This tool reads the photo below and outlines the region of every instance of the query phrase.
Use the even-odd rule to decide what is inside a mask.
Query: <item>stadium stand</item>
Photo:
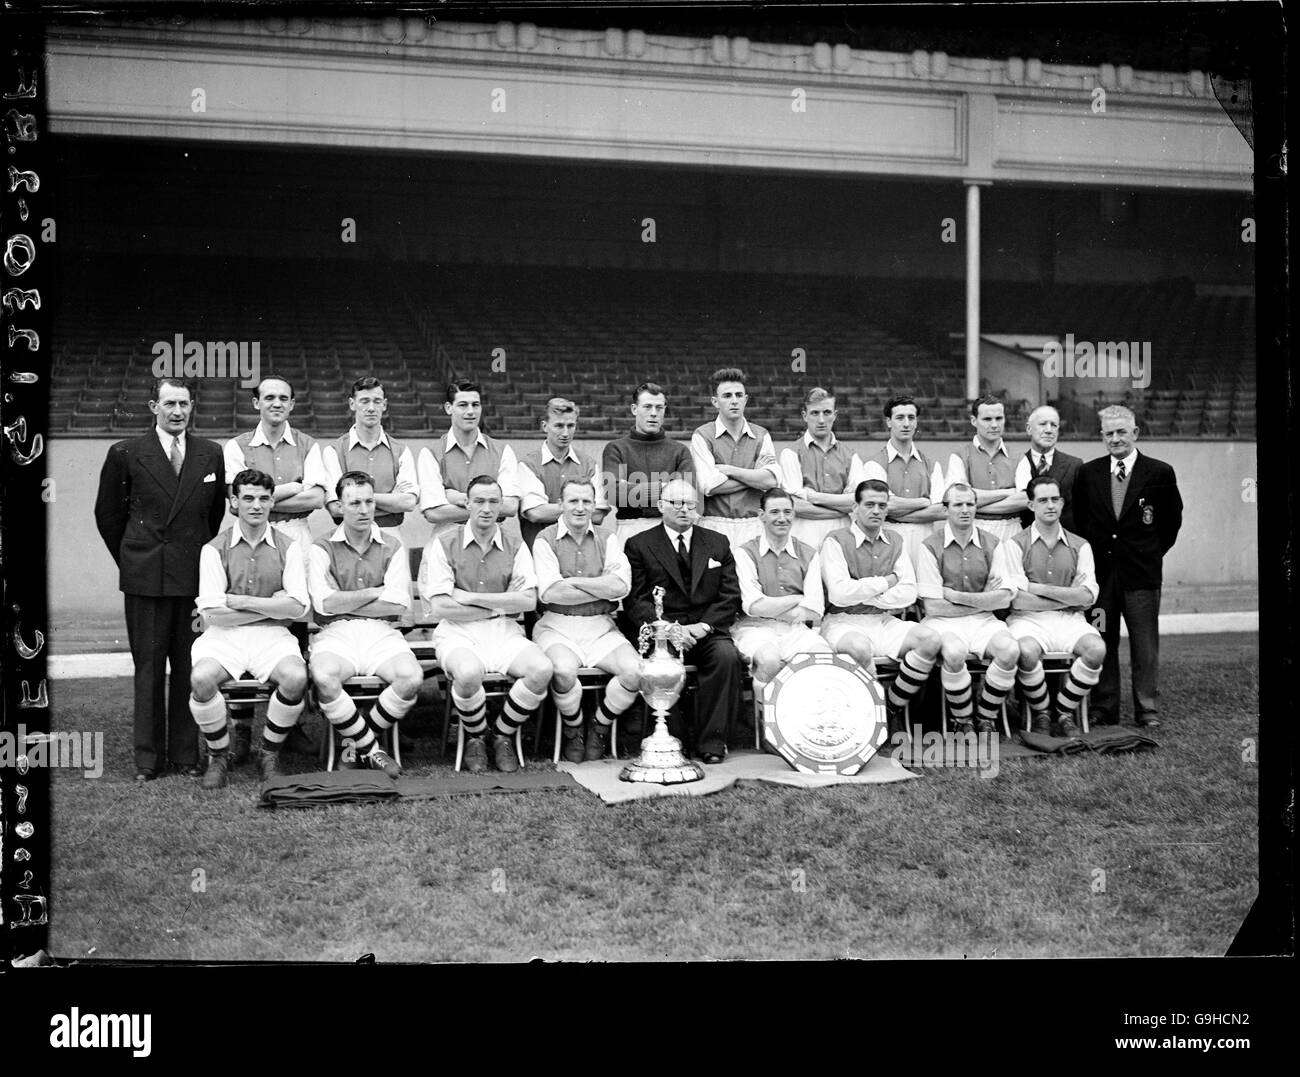
[[[583,404],[582,436],[607,439],[626,429],[629,390],[642,380],[655,379],[670,389],[669,435],[684,439],[708,407],[707,371],[730,364],[744,367],[750,379],[751,414],[782,441],[800,433],[797,402],[813,379],[840,393],[840,435],[851,438],[880,437],[880,407],[893,392],[910,392],[922,403],[926,437],[959,437],[969,432],[960,337],[964,301],[960,284],[794,276],[455,266],[223,258],[219,275],[204,259],[155,259],[135,270],[113,260],[89,258],[70,267],[61,293],[76,304],[80,317],[54,344],[50,431],[75,437],[135,433],[145,423],[156,341],[257,341],[261,368],[290,377],[298,391],[294,425],[325,437],[349,425],[345,388],[360,374],[373,374],[389,384],[389,428],[401,436],[430,436],[447,429],[441,403],[448,375],[472,376],[486,385],[485,428],[501,436],[532,436],[542,403],[555,394],[571,396]],[[1074,334],[1076,339],[1152,341],[1151,385],[1113,396],[1083,393],[1060,404],[1066,430],[1088,430],[1095,409],[1114,402],[1133,406],[1149,437],[1255,437],[1254,302],[1249,295],[1221,294],[1181,281],[1142,286],[1089,284],[1047,286],[991,283],[983,290],[985,332]],[[200,435],[222,436],[252,424],[247,391],[233,378],[207,378],[201,383],[195,426]],[[1030,401],[1008,400],[1008,435],[1017,436]],[[791,370],[801,348],[807,373]]]

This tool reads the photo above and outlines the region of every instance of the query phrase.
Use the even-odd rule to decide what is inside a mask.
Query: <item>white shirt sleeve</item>
[[[726,478],[717,468],[707,441],[698,431],[692,435],[690,448],[696,476],[696,484],[701,493],[706,495],[725,482]]]
[[[385,570],[382,591],[378,597],[379,601],[394,603],[409,610],[411,599],[411,585],[409,555],[402,543],[396,542],[397,549]],[[385,545],[391,543],[393,539],[385,537]]]
[[[797,455],[792,449],[787,448],[782,450],[779,456],[779,463],[781,475],[781,486],[788,492],[794,493],[805,487],[802,472]]]
[[[749,551],[739,547],[734,552],[734,561],[741,594],[743,615],[753,616],[752,610],[755,604],[765,597],[758,578],[757,567]]]
[[[821,555],[817,551],[810,562],[809,567],[805,574],[803,584],[804,601],[800,604],[820,617],[824,615],[825,609],[824,592],[822,580]]]
[[[530,466],[521,460],[517,468],[517,483],[520,499],[520,513],[549,503],[542,480]]]
[[[1073,586],[1086,588],[1091,596],[1091,604],[1095,604],[1098,600],[1099,588],[1096,578],[1094,557],[1089,543],[1084,541],[1079,549],[1078,558]]]
[[[200,550],[199,579],[199,589],[195,604],[197,610],[202,610],[228,607],[226,598],[228,582],[226,573],[222,565],[220,556],[214,548],[205,544]]]
[[[454,587],[454,573],[447,559],[441,543],[435,538],[431,538],[424,548],[419,573],[419,594],[426,602],[438,595],[450,596]]]
[[[873,479],[885,482],[888,486],[888,473],[878,460],[863,461],[862,477],[860,481],[864,481],[868,479]]]
[[[1009,539],[1005,539],[999,545],[995,555],[993,567],[1003,587],[1011,590],[1013,595],[1018,592],[1027,591],[1028,581],[1024,572],[1020,546]]]
[[[919,549],[916,567],[917,593],[920,599],[943,599],[943,586],[941,570],[931,549],[923,543]]]
[[[1000,543],[999,547],[994,549],[990,564],[985,586],[985,593],[1001,590],[1011,590],[1011,585],[1003,575],[1004,567],[1002,560],[998,555],[1000,551]]]
[[[1016,467],[1014,479],[1014,485],[1017,490],[1024,491],[1032,475],[1032,468],[1029,457],[1022,455],[1019,460]]]
[[[498,480],[502,488],[502,497],[520,497],[520,490],[518,480],[518,463],[516,455],[510,445],[503,446],[498,472]]]
[[[898,582],[892,587],[882,592],[874,603],[878,606],[890,609],[905,609],[913,604],[917,598],[917,582],[913,564],[905,548],[902,548],[892,570],[898,576]],[[901,537],[896,537],[893,541],[901,541]]]
[[[851,457],[849,470],[845,488],[842,492],[852,494],[860,483],[869,477],[866,472],[866,465],[856,451]]]
[[[825,586],[825,596],[833,605],[847,607],[863,603],[878,604],[877,599],[886,589],[887,585],[885,577],[871,577],[857,580],[852,577],[842,551],[834,540],[826,540],[820,549],[822,575]]]
[[[515,555],[512,574],[509,585],[509,590],[514,593],[537,588],[538,584],[533,558],[526,543],[521,542]]]
[[[237,443],[236,438],[232,437],[226,441],[223,447],[223,457],[225,468],[225,482],[228,487],[232,484],[235,476],[245,468],[243,453]]]
[[[429,449],[422,448],[418,457],[417,470],[420,496],[419,507],[421,511],[442,506],[448,504],[439,464]]]
[[[398,494],[419,493],[419,485],[414,458],[409,447],[404,446],[398,460],[394,483],[393,493]],[[332,486],[327,492],[327,498],[332,496]],[[332,480],[337,483],[337,476]]]
[[[946,489],[944,472],[937,460],[933,465],[930,482],[930,501],[931,505],[941,504]]]
[[[303,605],[305,614],[310,605],[304,549],[301,543],[293,542],[289,548],[285,556],[282,578],[282,590],[291,598]]]
[[[328,483],[328,477],[324,469],[321,445],[314,443],[308,451],[304,459],[302,484],[305,491],[314,486],[319,486],[324,492]]]
[[[766,470],[771,474],[779,487],[782,481],[782,474],[781,467],[777,460],[770,434],[765,434],[761,442],[755,464],[756,469]]]
[[[336,489],[338,481],[343,472],[336,448],[332,444],[323,448],[321,455],[325,481],[324,490],[326,504],[337,499]]]
[[[618,597],[623,598],[630,594],[631,586],[631,571],[630,562],[626,555],[623,541],[614,533],[608,540],[606,544],[604,574],[613,575],[619,579],[623,586],[623,594]]]
[[[323,607],[326,600],[338,590],[331,571],[329,555],[323,548],[313,543],[308,550],[308,589],[313,608],[317,613],[325,614]]]
[[[548,541],[535,541],[532,553],[534,564],[538,596],[544,600],[547,592],[554,584],[561,582],[563,578],[558,561]]]

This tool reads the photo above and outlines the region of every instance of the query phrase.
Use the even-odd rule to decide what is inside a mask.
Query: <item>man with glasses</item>
[[[676,479],[663,486],[658,507],[663,524],[629,538],[625,546],[632,573],[632,590],[624,605],[629,638],[635,638],[641,626],[655,620],[654,588],[664,587],[663,613],[666,620],[681,623],[688,633],[684,661],[698,668],[698,691],[695,705],[694,746],[698,756],[706,765],[723,763],[729,730],[740,701],[741,659],[728,632],[740,609],[741,601],[735,562],[726,536],[694,524],[699,500],[693,484]],[[675,735],[680,736],[676,707],[669,721]]]

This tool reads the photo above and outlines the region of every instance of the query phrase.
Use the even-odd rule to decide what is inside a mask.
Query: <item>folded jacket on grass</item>
[[[1024,746],[1045,754],[1069,755],[1087,752],[1109,753],[1159,748],[1158,742],[1139,730],[1116,726],[1094,728],[1088,733],[1072,738],[1058,738],[1026,731],[1019,733],[1019,739]]]
[[[551,789],[579,789],[579,785],[570,775],[553,771],[521,771],[511,774],[447,774],[428,777],[403,777],[395,781],[375,770],[341,770],[278,776],[262,786],[258,806],[266,808],[326,806],[330,804],[432,799],[444,796],[504,792],[523,792]]]

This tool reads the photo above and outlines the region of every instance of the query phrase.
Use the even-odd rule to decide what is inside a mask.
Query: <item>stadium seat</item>
[[[581,667],[577,673],[578,683],[585,697],[587,693],[602,691],[611,678],[609,674],[595,667]],[[554,737],[553,762],[559,764],[562,742],[562,719],[553,699],[549,695],[542,707],[549,707],[554,715]],[[617,739],[618,721],[614,720],[610,732],[610,752],[614,758],[618,759]],[[545,723],[539,719],[536,729],[533,748],[535,754],[539,752],[542,733]]]

